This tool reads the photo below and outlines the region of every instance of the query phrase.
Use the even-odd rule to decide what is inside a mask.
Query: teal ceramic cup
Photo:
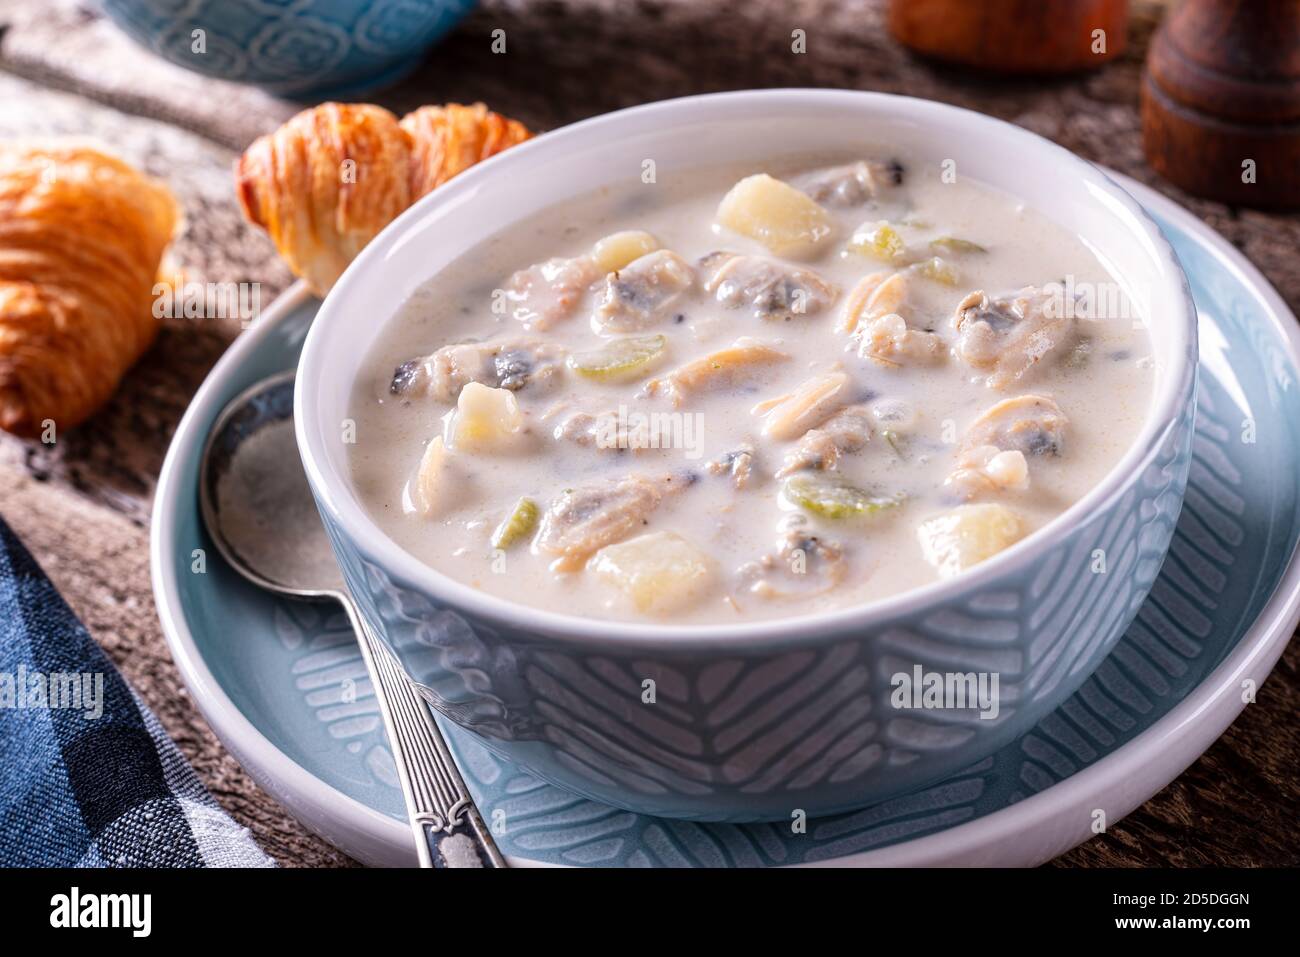
[[[174,63],[213,78],[257,85],[280,95],[317,98],[355,94],[391,83],[417,66],[428,48],[454,27],[475,4],[473,0],[203,0],[102,0],[103,9],[120,28],[152,51]]]

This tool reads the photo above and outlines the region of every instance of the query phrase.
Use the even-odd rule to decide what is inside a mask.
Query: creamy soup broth
[[[939,169],[877,151],[864,163],[845,156],[785,166],[695,170],[599,191],[525,221],[464,255],[421,288],[386,326],[354,388],[351,469],[358,494],[379,526],[403,548],[442,573],[502,599],[558,612],[610,619],[688,623],[728,623],[860,606],[959,573],[1040,528],[1095,486],[1132,444],[1147,411],[1154,375],[1149,339],[1106,269],[1079,239],[1006,195],[970,182],[944,183]]]

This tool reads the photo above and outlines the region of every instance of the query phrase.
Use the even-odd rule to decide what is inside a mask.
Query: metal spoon
[[[205,443],[200,470],[200,509],[208,532],[225,562],[250,581],[267,590],[296,599],[337,602],[343,606],[356,634],[387,732],[422,867],[506,867],[506,863],[487,830],[430,712],[391,654],[365,623],[346,590],[302,468],[293,429],[293,370],[260,381],[231,401],[218,416]]]

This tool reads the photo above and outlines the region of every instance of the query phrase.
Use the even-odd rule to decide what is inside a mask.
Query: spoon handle
[[[340,596],[355,630],[393,750],[393,754],[415,839],[421,868],[508,867],[480,815],[428,707],[386,647],[378,640],[347,596]]]

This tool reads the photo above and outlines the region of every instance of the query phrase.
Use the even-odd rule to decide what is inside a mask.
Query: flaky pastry
[[[45,436],[50,422],[58,430],[80,424],[108,399],[128,368],[146,351],[160,327],[150,304],[161,261],[180,219],[180,207],[168,189],[121,161],[85,146],[60,144],[0,145],[0,428],[24,437]]]
[[[257,139],[236,163],[237,196],[247,219],[266,230],[287,264],[317,295],[324,295],[365,245],[411,203],[465,169],[531,136],[521,124],[490,111],[482,104],[421,107],[399,121],[392,113],[375,105],[326,103],[298,114],[274,132]]]

